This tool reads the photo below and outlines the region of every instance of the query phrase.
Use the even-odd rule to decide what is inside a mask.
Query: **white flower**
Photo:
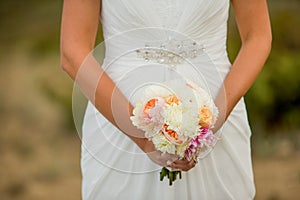
[[[168,129],[174,130],[174,131],[178,132],[181,126],[182,122],[182,106],[181,104],[177,105],[178,104],[175,104],[171,105],[166,105],[165,110],[164,108],[165,123],[168,125]]]
[[[176,149],[175,145],[168,141],[164,135],[160,134],[157,134],[153,136],[152,141],[156,149],[164,153],[176,154],[174,153],[176,153]]]
[[[188,143],[185,143],[181,145],[177,145],[176,148],[176,154],[180,156],[182,159],[184,157],[185,153],[185,151],[188,147]]]
[[[196,136],[197,134],[197,129],[198,131],[200,127],[199,124],[198,111],[195,109],[191,109],[191,107],[189,107],[190,109],[187,108],[183,114],[182,120],[183,118],[182,125],[180,131],[180,133],[187,137],[192,138]]]
[[[143,104],[141,102],[137,102],[135,108],[133,110],[133,116],[130,117],[131,121],[132,121],[133,125],[139,128],[143,127],[144,126],[145,126],[144,122],[140,120],[142,114]]]
[[[152,140],[157,150],[168,153],[175,154],[175,153],[182,157],[187,147],[187,141],[199,135],[200,128],[203,124],[201,124],[200,117],[204,119],[204,117],[199,116],[202,107],[208,108],[212,113],[214,121],[209,121],[210,128],[212,127],[215,120],[217,119],[218,111],[210,94],[192,82],[187,80],[173,80],[166,83],[152,85],[146,88],[144,94],[140,100],[136,105],[133,111],[134,116],[131,117],[132,123],[138,128],[144,131],[146,137]],[[171,131],[176,131],[176,137],[172,138],[172,134],[168,135]]]

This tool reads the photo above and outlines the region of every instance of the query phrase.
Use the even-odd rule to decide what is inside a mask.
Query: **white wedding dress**
[[[230,0],[102,0],[102,6],[101,17],[106,48],[104,60],[102,66],[128,99],[134,104],[140,96],[143,88],[148,83],[161,82],[180,77],[185,77],[191,79],[207,89],[214,98],[231,66],[226,53],[227,22]],[[155,164],[129,139],[102,116],[89,101],[86,109],[82,131],[82,194],[84,200],[108,200],[112,199],[133,200],[197,200],[212,200],[216,199],[225,200],[229,199],[244,200],[253,199],[255,194],[251,156],[250,141],[251,133],[248,122],[244,101],[242,98],[234,109],[225,123],[220,133],[221,139],[212,151],[191,170],[182,174],[182,179],[177,180],[170,187],[167,179],[159,182],[159,171],[162,167]],[[153,50],[155,56],[149,57],[145,49],[149,47],[164,47],[172,43],[172,51],[181,48],[185,61],[181,62],[174,60],[175,64],[166,62],[170,58],[170,54],[160,56],[159,51]],[[199,52],[194,56],[187,55],[194,52],[194,44]],[[189,43],[190,39],[197,43]]]

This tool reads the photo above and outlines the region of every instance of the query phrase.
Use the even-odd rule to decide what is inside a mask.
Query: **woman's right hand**
[[[180,159],[179,156],[178,156],[174,154],[164,153],[160,151],[156,150],[156,149],[153,143],[149,140],[145,138],[144,137],[145,141],[142,150],[144,151],[153,162],[164,167],[169,167],[177,170],[184,171],[188,171],[193,168],[195,167],[197,162],[193,160],[189,161],[186,159]]]
[[[179,156],[173,154],[165,153],[162,152],[157,150],[156,149],[152,141],[149,140],[145,138],[145,142],[142,149],[153,162],[159,165],[164,167],[168,167],[173,163],[179,159]]]

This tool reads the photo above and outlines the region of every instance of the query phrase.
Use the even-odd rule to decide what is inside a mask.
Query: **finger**
[[[168,165],[166,166],[170,166],[173,162],[169,160],[167,160],[166,164]]]
[[[182,165],[186,165],[191,161],[189,161],[185,159],[181,160],[177,160],[173,163],[177,164]]]
[[[162,166],[167,167],[172,163],[173,163],[173,160],[166,159],[169,157],[166,155],[167,154],[160,151],[156,151],[155,154],[156,155],[152,158],[155,160],[154,162]]]
[[[192,168],[195,167],[196,163],[192,160],[193,161],[190,161],[186,163],[179,163],[179,164],[176,162],[175,162],[170,165],[171,168],[179,169],[183,171],[187,171]]]
[[[163,159],[169,160],[173,162],[179,159],[179,156],[175,155],[176,154],[162,153],[161,156]]]
[[[188,166],[189,167],[194,167],[196,163],[192,160],[193,161],[178,161],[180,162],[177,161],[173,163],[172,164],[172,165],[182,167]]]

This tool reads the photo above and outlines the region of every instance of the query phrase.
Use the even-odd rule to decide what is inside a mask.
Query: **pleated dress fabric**
[[[214,98],[217,94],[223,81],[230,69],[231,64],[228,58],[226,49],[227,31],[227,23],[230,0],[102,0],[101,20],[105,42],[105,54],[102,67],[128,99],[134,105],[141,96],[144,86],[150,83],[162,82],[182,77],[190,79],[208,90]],[[215,200],[227,200],[231,199],[246,200],[254,198],[255,192],[252,167],[250,141],[251,131],[248,123],[247,114],[243,98],[238,103],[219,132],[220,139],[213,150],[198,163],[195,168],[182,174],[182,179],[176,180],[172,186],[168,185],[168,180],[159,181],[159,171],[161,167],[152,162],[131,140],[104,118],[90,102],[87,106],[82,127],[82,156],[81,160],[82,174],[82,199],[87,200],[113,200],[118,199],[127,200]],[[172,65],[161,63],[153,58],[149,60],[137,55],[137,50],[153,45],[158,47],[168,41],[174,41],[175,45],[181,45],[183,41],[195,41],[201,52],[194,58],[187,58],[185,62]]]

